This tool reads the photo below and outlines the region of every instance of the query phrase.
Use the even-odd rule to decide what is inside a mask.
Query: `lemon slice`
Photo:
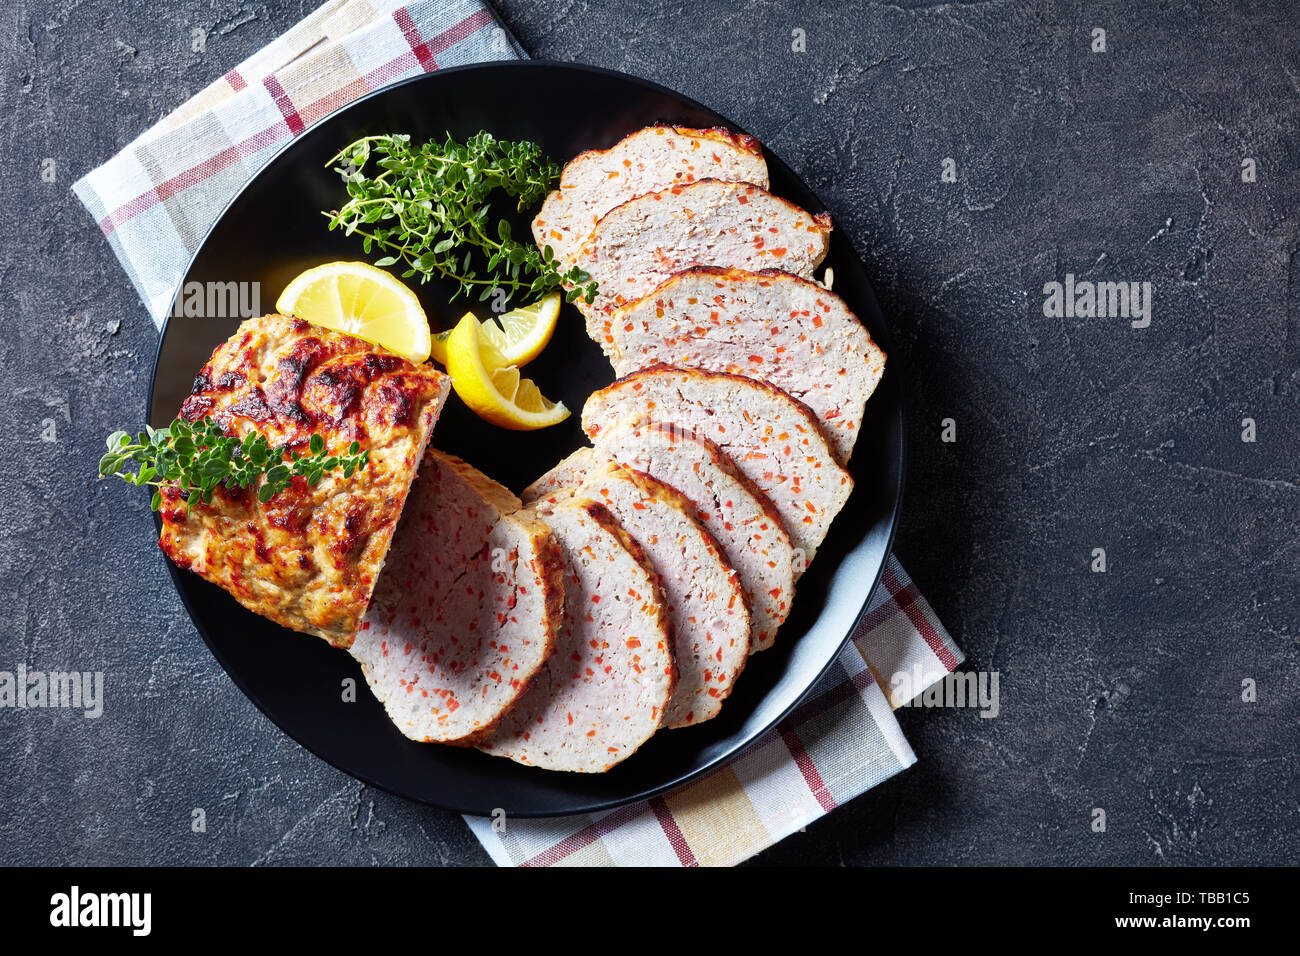
[[[387,272],[364,262],[331,262],[305,271],[290,282],[276,302],[278,313],[295,316],[315,325],[351,334],[385,348],[417,363],[427,361],[431,351],[431,337],[427,319],[417,297],[407,286]]]
[[[446,341],[447,369],[457,394],[478,415],[493,424],[512,430],[532,430],[554,425],[570,416],[570,412],[563,404],[547,400],[532,381],[520,377],[518,367],[507,362],[504,357],[484,336],[479,321],[468,312],[451,332]]]
[[[506,365],[523,366],[537,357],[549,343],[557,324],[562,299],[560,293],[552,293],[539,301],[480,323],[481,333],[486,340],[502,357]],[[432,335],[432,354],[434,360],[446,366],[446,344],[453,330],[449,329]]]

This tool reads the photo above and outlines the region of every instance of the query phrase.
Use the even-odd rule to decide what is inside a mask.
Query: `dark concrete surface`
[[[500,12],[532,55],[623,69],[682,90],[748,127],[818,190],[865,259],[897,338],[894,365],[905,370],[912,457],[897,553],[977,668],[1001,673],[1001,716],[987,721],[970,710],[915,710],[900,715],[919,765],[757,858],[758,864],[1149,863],[1296,863],[1300,856],[1298,520],[1300,516],[1300,28],[1290,3],[1160,3],[871,3],[632,4],[575,0],[507,0]],[[97,721],[58,711],[0,710],[0,863],[488,863],[462,821],[360,785],[294,745],[246,700],[211,657],[177,601],[153,542],[145,495],[92,476],[104,434],[142,414],[157,335],[105,242],[68,188],[76,178],[307,12],[314,2],[25,0],[0,14],[3,233],[0,415],[10,451],[0,479],[0,665],[106,671],[106,713]],[[1042,285],[1065,275],[1154,284],[1153,322],[1139,331],[1122,319],[1044,318]],[[209,32],[205,53],[190,52],[193,27]],[[1093,548],[1106,549],[1107,573],[1090,572]],[[958,441],[939,442],[943,418],[955,419]],[[195,807],[206,809],[207,833],[190,832]],[[957,182],[940,181],[944,157],[956,160]],[[1107,52],[1089,50],[1095,27],[1106,30]],[[1094,807],[1107,811],[1106,832],[1091,831]],[[1242,442],[1243,418],[1256,421],[1257,442]],[[40,178],[44,158],[56,160],[57,182]],[[1254,158],[1257,181],[1242,183],[1241,163]],[[806,53],[791,51],[794,29],[806,31]],[[1246,678],[1257,682],[1258,701],[1241,701]]]

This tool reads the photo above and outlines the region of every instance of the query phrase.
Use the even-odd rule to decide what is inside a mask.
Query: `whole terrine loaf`
[[[343,649],[351,645],[381,570],[409,488],[449,390],[450,379],[431,365],[418,365],[359,338],[317,327],[290,316],[268,315],[243,322],[200,371],[179,415],[189,421],[212,418],[227,435],[243,438],[258,432],[273,446],[306,452],[311,436],[319,435],[330,455],[345,454],[354,439],[369,453],[369,465],[349,476],[331,470],[314,486],[299,476],[266,503],[259,500],[257,486],[242,488],[216,485],[210,502],[190,501],[175,485],[162,488],[160,547],[172,561],[225,589],[247,608],[283,626],[319,636]]]

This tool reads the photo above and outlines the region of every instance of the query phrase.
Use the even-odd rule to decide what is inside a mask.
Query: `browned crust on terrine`
[[[342,454],[354,440],[370,453],[369,465],[348,479],[335,470],[313,487],[300,478],[265,504],[257,501],[257,486],[245,489],[217,487],[209,505],[196,500],[189,508],[181,491],[169,486],[162,494],[160,546],[172,561],[225,589],[247,608],[285,627],[316,635],[341,648],[350,646],[367,606],[418,465],[449,388],[449,378],[431,366],[419,366],[360,339],[278,314],[244,321],[231,338],[217,348],[198,376],[179,414],[189,421],[211,416],[226,433],[242,437],[256,430],[272,444],[304,451],[312,434],[320,434],[329,453]]]

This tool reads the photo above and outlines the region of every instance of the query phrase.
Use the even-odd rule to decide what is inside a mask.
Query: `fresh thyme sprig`
[[[265,503],[289,485],[295,476],[302,476],[311,487],[317,484],[326,473],[341,467],[345,478],[366,467],[370,455],[354,440],[346,455],[326,455],[323,437],[317,434],[310,437],[308,455],[286,447],[272,447],[264,435],[250,430],[243,440],[227,435],[213,419],[205,418],[192,423],[178,417],[165,430],[148,427],[134,437],[123,431],[116,431],[105,440],[108,450],[99,463],[99,477],[117,476],[135,486],[156,486],[150,507],[156,512],[162,504],[162,486],[174,486],[186,493],[190,507],[196,497],[209,504],[218,483],[229,488],[249,488],[262,478],[256,497]],[[135,471],[128,470],[133,462],[137,467]]]
[[[480,302],[502,289],[508,302],[518,291],[535,298],[565,286],[567,301],[593,300],[598,288],[587,273],[575,266],[562,273],[550,245],[541,249],[512,238],[510,222],[499,217],[493,226],[489,198],[496,189],[517,200],[516,211],[522,212],[540,202],[559,179],[560,170],[534,142],[498,140],[484,130],[462,144],[451,137],[414,146],[406,133],[364,137],[343,148],[328,162],[343,177],[350,200],[339,210],[322,213],[329,218],[329,229],[343,228],[346,234],[361,236],[367,255],[375,248],[387,252],[375,265],[406,264],[403,279],[419,274],[421,283],[438,274],[458,284],[452,299],[477,293]]]

